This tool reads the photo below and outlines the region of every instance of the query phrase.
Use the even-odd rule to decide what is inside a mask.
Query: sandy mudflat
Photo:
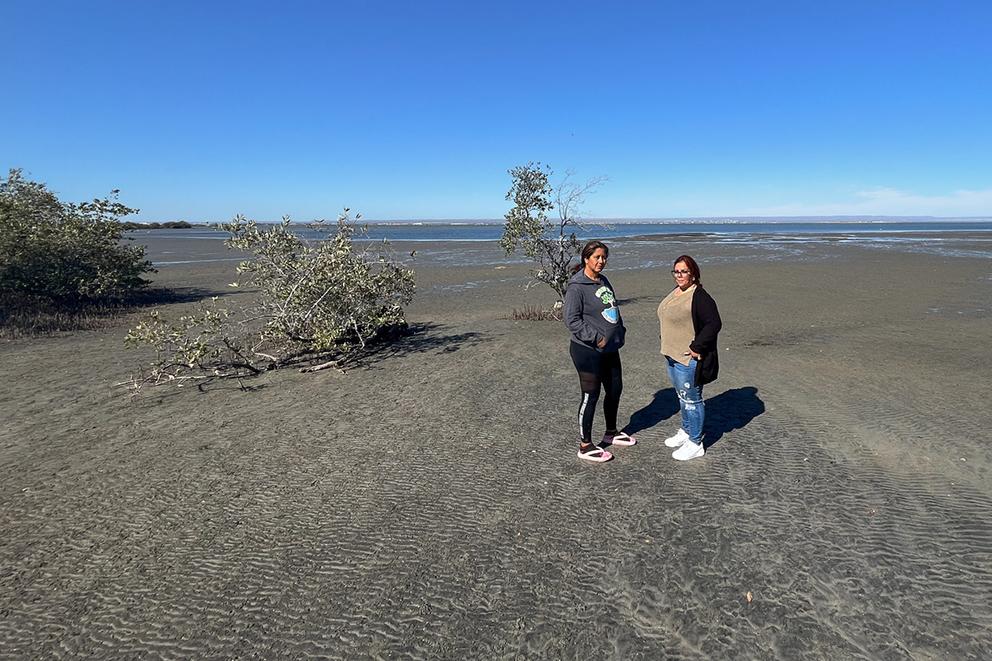
[[[185,658],[416,657],[959,659],[992,659],[992,283],[992,260],[960,252],[946,255],[827,242],[778,246],[719,244],[699,239],[617,243],[609,267],[629,330],[621,414],[642,441],[605,466],[579,463],[573,451],[577,385],[562,324],[509,321],[511,308],[549,300],[542,289],[522,290],[527,267],[501,263],[493,245],[476,246],[476,266],[452,266],[422,245],[414,259],[420,289],[408,317],[423,329],[360,370],[311,374],[268,372],[243,392],[229,384],[186,390],[157,390],[133,402],[113,387],[142,356],[121,351],[124,328],[0,344],[0,657],[11,658],[88,656]],[[660,442],[677,427],[675,395],[662,378],[654,308],[670,286],[668,262],[683,249],[695,255],[724,318],[720,380],[706,388],[708,455],[687,464],[675,463]],[[232,279],[233,261],[162,265],[157,282],[210,294]],[[216,246],[152,245],[156,260],[181,262]]]

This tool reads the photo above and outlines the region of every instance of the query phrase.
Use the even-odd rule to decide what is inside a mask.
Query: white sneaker
[[[682,447],[681,446],[690,439],[687,433],[684,429],[680,428],[672,437],[665,439],[664,443],[667,447],[674,448]]]
[[[697,444],[690,441],[687,441],[680,447],[673,452],[672,457],[677,460],[684,461],[703,456],[705,453],[704,447],[701,443]]]

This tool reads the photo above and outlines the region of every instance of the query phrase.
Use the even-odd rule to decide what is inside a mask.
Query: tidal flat
[[[513,308],[548,305],[554,294],[528,283],[528,264],[504,258],[494,243],[395,244],[396,254],[417,271],[418,293],[407,313],[415,332],[346,372],[277,370],[246,382],[147,390],[134,400],[117,384],[151,355],[123,349],[123,337],[141,312],[101,330],[5,341],[0,350],[0,657],[357,658],[992,659],[992,405],[992,267],[986,235],[956,235],[953,250],[918,240],[723,241],[701,236],[616,240],[608,268],[628,330],[620,417],[640,441],[603,466],[576,460],[574,420],[580,396],[563,323],[512,320]],[[695,256],[723,318],[720,379],[705,388],[707,454],[688,463],[675,462],[661,442],[678,428],[678,406],[659,357],[656,306],[671,288],[670,261],[684,251]],[[236,304],[252,293],[230,291],[236,260],[216,242],[155,238],[148,240],[156,284]],[[175,317],[194,303],[175,303],[160,310]]]

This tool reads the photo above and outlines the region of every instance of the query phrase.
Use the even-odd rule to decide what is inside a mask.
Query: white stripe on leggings
[[[585,440],[583,432],[583,424],[584,412],[586,408],[589,398],[589,393],[583,393],[583,398],[582,403],[579,410],[578,416],[579,436],[581,440]]]

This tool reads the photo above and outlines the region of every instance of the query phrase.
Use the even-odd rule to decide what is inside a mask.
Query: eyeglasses
[[[672,270],[671,273],[676,276],[681,275],[686,276],[684,275],[689,275],[691,272],[688,270]]]

